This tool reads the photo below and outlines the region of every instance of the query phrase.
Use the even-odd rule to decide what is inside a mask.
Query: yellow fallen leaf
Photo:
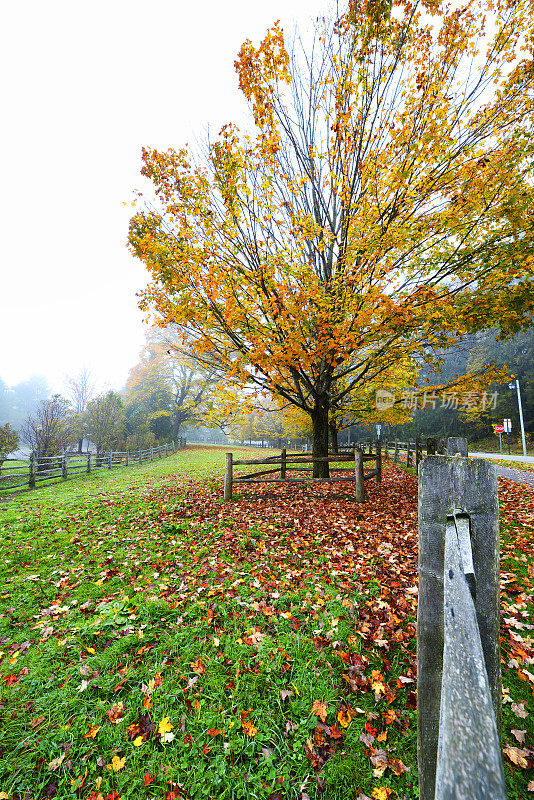
[[[379,787],[372,790],[372,797],[376,800],[388,800],[388,799],[392,793],[392,790],[386,787]]]
[[[107,769],[117,772],[124,768],[126,759],[124,756],[121,760],[117,755],[113,756],[111,764],[107,764]]]
[[[96,654],[96,650],[94,648],[90,647],[86,647],[86,651],[91,654],[94,655]]]
[[[3,791],[1,792],[0,793],[0,800],[9,800],[9,795]]]
[[[100,729],[99,726],[92,724],[84,735],[83,738],[90,738],[94,739],[97,733]]]
[[[174,726],[169,722],[169,717],[164,717],[160,722],[158,726],[158,734],[162,735],[172,730]]]
[[[142,745],[144,740],[142,735],[138,736],[133,740],[133,745],[136,747],[138,747]]]

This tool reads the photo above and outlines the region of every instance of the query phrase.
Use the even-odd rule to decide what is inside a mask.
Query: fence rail
[[[186,439],[180,438],[175,442],[154,447],[128,451],[110,451],[98,453],[89,452],[81,453],[66,452],[60,455],[50,456],[38,456],[32,453],[28,459],[6,458],[0,466],[0,495],[24,487],[34,488],[43,482],[60,479],[64,480],[84,473],[88,473],[101,469],[108,469],[136,464],[164,457],[186,447]]]
[[[284,447],[279,456],[272,456],[259,459],[233,460],[233,453],[226,453],[225,460],[224,489],[224,499],[230,501],[234,484],[327,482],[350,481],[356,483],[355,499],[361,502],[365,501],[364,481],[374,477],[380,482],[382,475],[382,455],[380,445],[377,446],[375,454],[370,453],[365,455],[360,447],[343,452],[331,453],[327,456],[315,457],[311,455],[298,453],[288,454]],[[288,470],[293,470],[299,472],[311,472],[315,463],[339,464],[350,463],[352,468],[337,467],[336,472],[343,471],[350,473],[345,476],[338,475],[328,478],[317,478],[287,477]],[[233,472],[234,466],[263,465],[272,469],[259,470],[245,475],[234,476]],[[374,461],[376,466],[372,471],[364,472],[363,465],[365,461]],[[264,477],[268,475],[275,475],[279,473],[279,477]]]

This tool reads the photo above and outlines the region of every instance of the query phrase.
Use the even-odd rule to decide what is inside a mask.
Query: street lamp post
[[[520,392],[519,381],[517,378],[514,382],[509,383],[509,389],[516,389],[519,412],[521,431],[522,439],[523,455],[527,456],[524,425],[521,396]]]

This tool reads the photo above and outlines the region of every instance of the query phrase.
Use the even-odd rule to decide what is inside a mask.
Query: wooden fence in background
[[[231,500],[233,487],[237,484],[270,483],[294,483],[351,481],[356,484],[355,500],[365,501],[364,481],[374,477],[380,482],[382,477],[382,452],[379,444],[374,453],[364,454],[362,449],[358,447],[323,457],[315,457],[305,454],[289,453],[283,448],[280,455],[260,459],[234,460],[233,453],[225,453],[224,500]],[[330,478],[296,477],[290,478],[286,475],[290,469],[299,473],[313,471],[313,465],[320,462],[334,464],[350,463],[351,467],[335,467],[336,472],[346,472],[346,475],[337,474]],[[270,468],[243,475],[234,476],[233,471],[235,466],[243,465],[265,466]],[[364,461],[375,461],[375,468],[364,473]]]
[[[68,452],[55,456],[44,457],[32,454],[26,459],[18,459],[6,458],[0,469],[0,493],[5,493],[26,487],[33,488],[46,481],[63,480],[100,469],[108,469],[142,463],[164,457],[186,447],[186,439],[180,438],[177,442],[138,450],[78,453]]]

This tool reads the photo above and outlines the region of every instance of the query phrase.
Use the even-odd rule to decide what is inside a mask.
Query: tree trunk
[[[83,443],[83,438],[85,437],[83,437],[78,440],[78,453],[82,453]]]
[[[311,415],[313,430],[313,457],[328,457],[328,452],[329,426],[328,421],[328,408],[322,406],[318,406]],[[327,461],[313,463],[313,478],[329,478],[329,465]]]
[[[329,423],[330,436],[332,447],[333,453],[338,454],[338,430],[336,425],[332,422]]]

